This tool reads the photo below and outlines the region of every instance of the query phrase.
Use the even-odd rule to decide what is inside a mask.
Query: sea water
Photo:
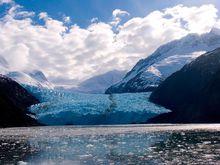
[[[74,126],[52,127],[15,128],[0,129],[0,164],[31,164],[35,165],[42,164],[57,164],[76,165],[80,164],[91,165],[95,164],[99,165],[112,164],[136,164],[160,164],[220,164],[220,125],[214,124],[194,124],[192,125],[128,125],[106,126]]]

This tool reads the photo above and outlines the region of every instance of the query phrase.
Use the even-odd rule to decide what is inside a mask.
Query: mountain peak
[[[125,77],[118,83],[110,87],[105,93],[115,93],[138,92],[145,92],[153,89],[158,86],[161,82],[173,73],[179,70],[186,64],[190,62],[200,55],[206,52],[211,51],[219,47],[220,47],[220,29],[214,27],[209,33],[205,33],[201,35],[195,34],[190,34],[178,40],[175,40],[161,46],[152,54],[143,60],[139,61],[132,69],[131,71],[127,73]]]
[[[220,28],[214,27],[213,27],[210,32],[211,34],[220,35]]]

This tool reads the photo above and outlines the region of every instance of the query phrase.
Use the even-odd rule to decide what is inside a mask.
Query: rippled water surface
[[[220,164],[220,125],[215,124],[211,125],[142,125],[114,126],[74,127],[70,126],[66,127],[47,127],[25,128],[20,128],[0,129],[0,164],[83,164],[87,164],[91,165],[96,164],[159,164]]]

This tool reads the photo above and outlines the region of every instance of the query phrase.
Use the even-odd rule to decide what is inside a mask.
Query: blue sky
[[[159,10],[181,4],[188,6],[199,6],[203,4],[214,4],[219,10],[220,4],[219,0],[16,0],[17,3],[23,6],[26,10],[31,11],[38,13],[42,12],[46,12],[53,18],[58,20],[62,19],[63,15],[70,16],[73,24],[75,23],[82,27],[86,27],[90,24],[90,20],[95,17],[99,18],[100,21],[106,22],[111,20],[112,12],[113,10],[118,8],[122,10],[128,11],[130,13],[130,17],[142,17],[155,10]],[[126,18],[129,19],[129,17]]]

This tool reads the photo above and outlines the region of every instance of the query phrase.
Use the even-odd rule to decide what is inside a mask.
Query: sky
[[[181,4],[188,6],[199,6],[205,4],[214,4],[218,9],[220,6],[220,2],[217,0],[106,0],[65,0],[16,0],[17,3],[25,7],[26,10],[30,11],[34,11],[38,13],[47,11],[46,12],[55,19],[61,19],[63,15],[70,16],[73,22],[76,23],[81,27],[85,27],[89,25],[92,18],[99,18],[100,21],[106,22],[111,20],[112,14],[112,10],[119,9],[130,12],[130,17],[127,18],[136,17],[143,17],[155,10],[161,10],[165,8],[175,6]]]
[[[137,61],[148,56],[152,53],[160,46],[175,39],[179,39],[191,33],[203,34],[209,32],[213,27],[218,28],[220,24],[219,15],[220,2],[217,0],[158,0],[151,1],[147,0],[113,0],[109,1],[101,0],[11,0],[0,0],[0,56],[8,62],[10,70],[17,71],[22,71],[41,70],[51,81],[65,83],[69,82],[78,83],[94,76],[102,74],[112,70],[129,70],[135,65]]]

